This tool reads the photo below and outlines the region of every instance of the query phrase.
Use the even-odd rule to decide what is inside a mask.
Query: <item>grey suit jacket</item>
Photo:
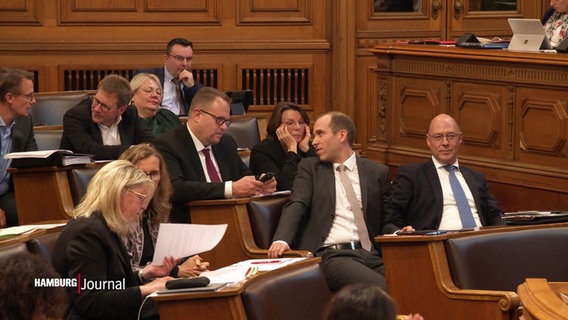
[[[286,241],[294,249],[310,250],[313,254],[322,246],[331,229],[335,215],[336,200],[335,195],[335,178],[332,164],[320,161],[317,157],[309,157],[301,160],[298,167],[298,173],[294,182],[290,202],[284,206],[277,230],[273,239]],[[373,240],[377,235],[394,232],[402,227],[402,220],[393,216],[389,203],[391,192],[391,184],[387,167],[369,160],[357,157],[357,163],[361,188],[362,202],[364,216],[369,232],[369,236],[378,251],[378,246]]]
[[[418,230],[431,230],[438,229],[442,218],[443,204],[443,197],[441,184],[432,159],[425,162],[406,164],[399,167],[393,185],[392,203],[394,212],[403,218],[407,225],[411,225]],[[460,165],[460,170],[474,198],[482,225],[499,225],[504,223],[501,219],[502,212],[496,200],[490,191],[486,179],[482,173]]]
[[[184,204],[189,201],[199,200],[224,199],[224,183],[211,183],[206,181],[206,177],[200,161],[199,155],[186,125],[182,125],[158,136],[153,143],[156,148],[164,157],[174,190],[171,198],[173,206],[171,216],[171,222],[189,222],[189,208]],[[218,165],[223,181],[235,181],[253,173],[239,157],[236,144],[232,137],[225,133],[218,144],[212,146],[212,150]]]

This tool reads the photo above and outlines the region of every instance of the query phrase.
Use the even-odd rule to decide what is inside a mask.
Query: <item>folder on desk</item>
[[[45,167],[52,166],[65,166],[77,164],[85,164],[93,161],[94,156],[89,154],[81,154],[73,153],[72,151],[59,149],[60,150],[45,150],[37,151],[15,152],[9,153],[4,156],[5,159],[12,159],[11,167],[16,168]]]

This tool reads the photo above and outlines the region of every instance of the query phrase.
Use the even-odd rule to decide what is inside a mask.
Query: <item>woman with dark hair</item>
[[[250,159],[250,168],[254,173],[258,175],[269,172],[274,173],[277,183],[277,191],[290,190],[297,171],[297,165],[301,159],[310,156],[317,156],[315,150],[311,144],[310,140],[311,136],[309,124],[309,118],[307,114],[299,105],[288,102],[280,102],[276,106],[268,121],[267,128],[267,138],[256,145],[252,148]]]
[[[154,182],[154,191],[153,195],[149,201],[147,208],[142,214],[140,222],[136,227],[132,229],[128,236],[123,238],[127,251],[130,257],[133,271],[137,272],[141,281],[145,282],[150,279],[149,274],[155,268],[150,262],[152,261],[160,223],[169,222],[169,216],[171,208],[170,199],[173,190],[163,157],[154,147],[148,144],[139,144],[128,149],[122,153],[119,159],[129,161],[146,173],[146,175]],[[175,261],[181,264],[175,266],[167,272],[174,277],[182,277],[197,276],[202,272],[207,270],[209,263],[203,261],[197,254],[184,261],[183,260]]]

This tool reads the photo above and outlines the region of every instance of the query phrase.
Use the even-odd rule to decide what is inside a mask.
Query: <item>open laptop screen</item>
[[[543,27],[539,19],[527,19],[509,18],[508,22],[513,33],[513,36],[509,45],[508,49],[518,51],[535,51],[553,49],[547,38]]]

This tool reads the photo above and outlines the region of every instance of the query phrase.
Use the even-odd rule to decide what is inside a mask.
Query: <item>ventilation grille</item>
[[[294,68],[290,69],[243,69],[242,76],[243,89],[249,89],[253,90],[253,105],[274,105],[281,101],[287,101],[299,104],[308,104],[308,96],[309,70],[306,68]]]

